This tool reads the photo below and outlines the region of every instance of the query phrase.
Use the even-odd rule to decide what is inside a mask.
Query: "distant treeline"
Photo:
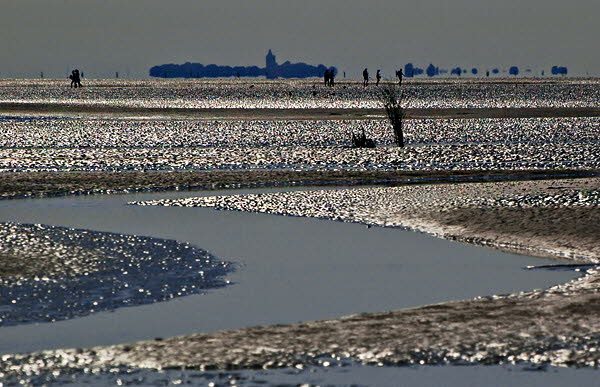
[[[266,75],[266,69],[255,66],[220,66],[212,64],[205,66],[199,63],[188,63],[182,64],[166,64],[152,67],[149,74],[153,77],[170,78],[196,78],[219,77],[233,77],[237,76],[244,77],[257,77]]]
[[[294,63],[286,62],[280,65],[262,68],[257,66],[220,66],[212,64],[206,66],[199,63],[188,63],[182,64],[166,64],[152,67],[149,73],[151,77],[170,78],[205,78],[228,77],[257,77],[264,76],[268,78],[295,78],[322,77],[326,69],[332,69],[337,73],[336,67],[327,67],[323,65],[314,66],[303,63]]]
[[[251,66],[221,66],[213,64],[205,65],[199,63],[165,64],[152,67],[149,72],[149,76],[164,78],[210,78],[233,77],[259,77],[263,76],[268,79],[283,78],[296,78],[323,77],[326,70],[332,70],[334,75],[337,75],[337,69],[332,66],[328,67],[321,64],[315,66],[304,63],[291,63],[287,61],[282,64],[278,64],[275,56],[270,49],[265,58],[265,67]],[[522,73],[518,66],[512,66],[507,70],[501,70],[497,68],[487,69],[481,72],[475,67],[469,69],[458,67],[450,69],[444,69],[431,64],[424,69],[415,66],[411,63],[407,63],[404,67],[404,77],[412,77],[425,74],[430,77],[448,74],[458,76],[465,74],[488,76],[505,73],[516,76]],[[567,67],[561,66],[553,66],[550,71],[552,75],[568,75]],[[532,73],[532,69],[525,69],[523,73]],[[543,70],[540,75],[545,75]]]
[[[426,69],[416,67],[411,63],[407,63],[404,68],[404,75],[407,77],[412,77],[425,74],[430,77],[433,77],[445,74],[457,75],[458,76],[469,73],[473,75],[477,75],[480,73],[478,68],[465,69],[467,68],[456,67],[449,70],[447,69],[440,68],[431,64]],[[551,69],[551,75],[567,75],[568,71],[567,67],[563,66],[553,66]],[[520,70],[518,66],[511,66],[508,70],[508,74],[516,76],[520,74]],[[496,74],[507,71],[496,68],[485,70],[485,75],[488,76],[491,74]],[[526,69],[524,73],[532,73],[532,69]],[[542,70],[542,75],[545,73]]]
[[[331,70],[336,75],[338,70],[334,67],[327,67],[322,64],[315,66],[304,63],[291,63],[287,61],[281,65],[277,63],[276,57],[270,49],[265,58],[265,67],[263,68],[256,66],[220,66],[213,64],[205,65],[198,63],[172,64],[166,64],[152,67],[149,72],[150,76],[154,77],[169,78],[206,78],[229,77],[255,77],[264,76],[268,79],[274,79],[279,77],[286,78],[297,78],[322,77],[327,69]]]

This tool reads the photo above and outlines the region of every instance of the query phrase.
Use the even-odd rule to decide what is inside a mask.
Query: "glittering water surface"
[[[106,171],[250,169],[361,170],[386,169],[413,170],[433,170],[593,168],[600,168],[600,160],[595,156],[600,153],[600,118],[486,119],[452,120],[408,120],[405,128],[407,148],[389,147],[394,140],[386,121],[221,121],[102,119],[37,118],[5,117],[0,122],[0,171]],[[350,149],[351,134],[363,131],[380,146],[374,149]]]
[[[157,148],[166,149],[176,147],[259,147],[292,146],[342,147],[351,145],[349,133],[363,131],[379,145],[393,145],[393,135],[386,121],[380,120],[287,120],[221,121],[199,120],[85,119],[81,118],[0,116],[0,148]],[[524,143],[533,144],[570,142],[585,143],[598,143],[600,135],[600,118],[595,117],[579,118],[518,118],[442,119],[406,120],[405,125],[405,141],[407,145],[501,143]]]
[[[406,148],[389,147],[393,142],[392,132],[386,120],[345,121],[309,120],[287,121],[223,121],[171,119],[89,119],[82,108],[79,118],[0,116],[0,172],[51,171],[100,171],[276,169],[313,170],[364,170],[383,169],[416,170],[543,169],[600,168],[600,118],[534,118],[411,120],[405,122]],[[152,81],[92,80],[82,89],[66,89],[63,81],[35,81],[26,87],[14,81],[0,81],[0,102],[49,102],[57,104],[85,104],[152,107],[294,108],[366,108],[381,107],[378,88],[347,84],[334,88],[323,88],[317,81],[292,81],[182,80]],[[529,80],[518,83],[506,81],[488,82],[445,80],[428,80],[404,85],[405,107],[595,107],[600,97],[600,80]],[[363,132],[379,146],[374,149],[350,149],[352,134]]]
[[[147,304],[201,292],[205,290],[224,286],[229,282],[222,278],[232,270],[232,265],[218,260],[207,252],[191,245],[170,240],[40,225],[23,225],[0,223],[0,252],[24,260],[30,273],[24,276],[5,276],[0,278],[0,327],[23,323],[56,321],[78,317],[101,311],[114,310],[121,307]]]
[[[380,107],[378,87],[363,88],[360,82],[340,83],[334,88],[323,87],[320,79],[308,80],[282,80],[272,81],[243,79],[239,80],[181,80],[84,80],[82,89],[69,89],[67,80],[29,80],[27,85],[17,80],[0,80],[0,102],[39,102],[93,104],[145,107],[208,108],[362,108]],[[470,80],[408,80],[402,85],[407,98],[407,107],[425,108],[446,107],[579,107],[596,106],[600,95],[597,79],[532,80],[500,80],[493,82]]]
[[[299,368],[250,371],[213,371],[173,370],[153,371],[136,369],[116,368],[105,370],[91,370],[85,373],[67,373],[61,374],[14,377],[5,380],[5,385],[40,385],[44,384],[100,386],[113,385],[156,386],[173,385],[232,386],[277,386],[281,387],[354,386],[379,386],[383,387],[405,385],[456,386],[503,386],[512,385],[527,386],[562,387],[576,382],[580,385],[596,385],[599,370],[560,368],[536,365],[468,366],[377,367],[348,362],[342,362],[323,358],[318,366],[306,366]]]

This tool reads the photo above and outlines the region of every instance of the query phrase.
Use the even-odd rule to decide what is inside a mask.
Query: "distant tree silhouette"
[[[430,77],[436,76],[439,75],[439,68],[435,66],[432,64],[431,64],[427,67],[426,72],[426,74]]]
[[[554,75],[567,75],[568,71],[567,67],[561,66],[553,66],[551,69],[551,73]]]

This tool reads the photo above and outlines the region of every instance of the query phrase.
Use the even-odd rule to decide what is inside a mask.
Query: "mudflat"
[[[0,174],[0,196],[6,199],[60,195],[179,189],[203,189],[297,185],[337,185],[358,186],[346,190],[206,198],[178,203],[149,203],[155,205],[199,206],[341,220],[385,227],[405,227],[449,239],[523,254],[568,259],[584,274],[579,279],[547,289],[454,302],[383,313],[373,313],[280,326],[266,326],[94,348],[60,350],[2,356],[0,376],[116,368],[243,369],[316,365],[325,355],[371,364],[496,364],[520,362],[594,368],[600,366],[600,252],[598,248],[600,191],[597,164],[598,80],[482,83],[467,81],[408,83],[407,128],[408,148],[393,148],[377,89],[350,85],[334,91],[318,89],[311,83],[283,83],[139,82],[103,81],[82,90],[65,90],[60,81],[44,82],[27,90],[10,83],[1,88],[0,118],[7,131],[3,158],[6,172]],[[54,268],[52,259],[37,265],[13,252],[2,252],[3,276],[33,275]],[[378,149],[350,149],[349,140],[355,129],[378,138]],[[143,119],[155,123],[156,128],[139,127]],[[190,146],[189,138],[208,137]],[[210,121],[226,121],[209,130]],[[333,121],[333,125],[319,126],[318,121]],[[61,142],[53,141],[55,133],[62,133]],[[274,125],[281,120],[294,121],[283,126]]]
[[[454,182],[469,181],[499,181],[509,179],[540,179],[596,176],[600,174],[600,170],[512,170],[490,171],[395,171],[378,170],[346,171],[319,170],[311,171],[277,170],[211,171],[181,171],[161,172],[157,171],[137,172],[86,172],[64,173],[42,172],[18,173],[0,173],[0,198],[40,197],[73,194],[86,194],[116,192],[130,192],[154,190],[213,189],[265,186],[322,185],[352,185],[442,183],[450,181]]]
[[[94,116],[117,116],[121,118],[133,118],[137,117],[152,118],[171,118],[205,120],[363,120],[386,119],[385,110],[377,108],[305,108],[301,109],[285,108],[207,108],[142,107],[98,104],[15,102],[0,102],[0,114],[71,115]],[[600,107],[511,107],[501,108],[405,108],[406,119],[492,118],[532,118],[581,117],[600,117]]]

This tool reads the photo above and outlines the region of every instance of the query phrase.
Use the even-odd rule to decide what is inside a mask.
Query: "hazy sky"
[[[424,67],[431,62],[444,67],[463,66],[487,67],[517,65],[536,69],[556,65],[568,65],[571,74],[600,74],[600,51],[597,46],[600,35],[600,0],[499,0],[494,2],[483,0],[373,0],[369,1],[343,0],[298,1],[270,0],[0,0],[0,77],[38,77],[41,70],[48,76],[66,76],[68,69],[79,67],[90,77],[113,76],[115,71],[135,77],[146,77],[151,66],[166,63],[200,62],[227,65],[264,65],[265,52],[271,47],[280,63],[286,60],[337,66],[339,70],[357,77],[365,66],[373,71],[380,67],[386,77],[392,75],[395,68],[410,62]]]

